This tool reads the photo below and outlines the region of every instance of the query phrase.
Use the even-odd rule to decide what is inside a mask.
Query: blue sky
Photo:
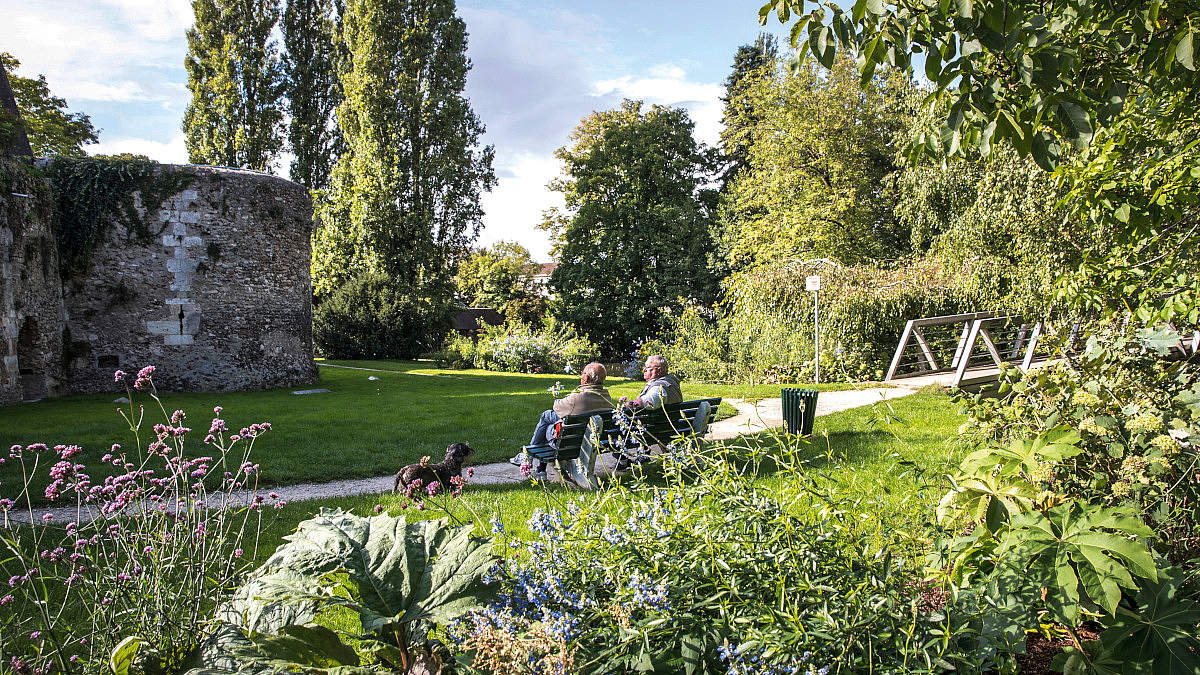
[[[485,244],[501,239],[520,241],[540,260],[549,259],[547,236],[534,228],[544,209],[562,202],[544,186],[560,169],[552,154],[580,119],[593,110],[613,108],[625,97],[687,108],[696,124],[696,137],[712,144],[719,130],[721,87],[738,45],[752,42],[759,31],[756,2],[605,1],[588,3],[565,3],[476,0],[457,4],[469,32],[469,55],[474,63],[466,93],[487,128],[484,141],[495,145],[498,187],[484,199],[485,229],[478,243]],[[99,145],[88,147],[92,153],[139,152],[163,162],[187,162],[180,123],[189,98],[183,61],[186,50],[185,32],[192,22],[190,0],[0,0],[0,15],[7,19],[0,31],[0,50],[11,52],[22,62],[21,75],[45,74],[53,92],[66,98],[72,110],[87,112],[101,132]],[[780,34],[777,22],[767,27]]]

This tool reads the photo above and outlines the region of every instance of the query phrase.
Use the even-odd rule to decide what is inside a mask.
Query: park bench
[[[563,419],[560,433],[556,441],[542,445],[523,447],[524,451],[533,459],[548,463],[557,463],[560,473],[581,487],[595,489],[598,485],[595,475],[595,460],[607,450],[622,450],[632,445],[648,447],[658,444],[665,446],[681,436],[703,436],[714,417],[721,398],[709,398],[666,405],[662,409],[642,410],[631,416],[634,424],[621,425],[612,411],[572,415]]]

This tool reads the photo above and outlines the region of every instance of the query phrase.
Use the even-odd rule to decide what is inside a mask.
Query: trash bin
[[[788,388],[781,388],[782,402],[782,412],[788,434],[810,435],[812,432],[818,394],[818,390]]]

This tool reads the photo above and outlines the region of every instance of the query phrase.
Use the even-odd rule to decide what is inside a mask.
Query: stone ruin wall
[[[30,162],[0,155],[0,406],[58,394],[61,389],[61,360],[64,310],[54,227],[52,199],[47,184],[30,172]]]
[[[255,172],[208,167],[163,165],[159,170],[189,173],[192,180],[183,190],[146,214],[152,232],[162,229],[151,244],[131,242],[123,225],[114,222],[106,241],[93,253],[90,270],[83,278],[64,280],[66,373],[63,392],[84,393],[120,390],[112,375],[118,368],[132,375],[144,365],[156,365],[155,384],[163,390],[221,391],[266,389],[312,382],[317,376],[312,352],[310,250],[312,201],[303,187],[288,180]]]

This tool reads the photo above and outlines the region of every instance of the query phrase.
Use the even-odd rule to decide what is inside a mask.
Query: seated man
[[[547,443],[547,433],[558,421],[567,416],[609,410],[614,408],[610,394],[603,384],[607,374],[604,365],[595,361],[585,366],[581,372],[580,385],[573,393],[554,402],[551,410],[544,411],[540,417],[529,445],[543,445]],[[536,471],[536,477],[544,480],[546,476],[546,463],[539,461]],[[528,455],[523,452],[508,461],[519,466],[526,462]]]
[[[677,377],[668,373],[667,359],[660,355],[652,355],[647,358],[643,370],[643,376],[647,383],[636,398],[627,402],[622,396],[621,401],[623,408],[632,412],[646,408],[656,409],[668,404],[683,402],[680,382]],[[622,453],[614,453],[618,460],[617,470],[627,469],[634,461]]]

